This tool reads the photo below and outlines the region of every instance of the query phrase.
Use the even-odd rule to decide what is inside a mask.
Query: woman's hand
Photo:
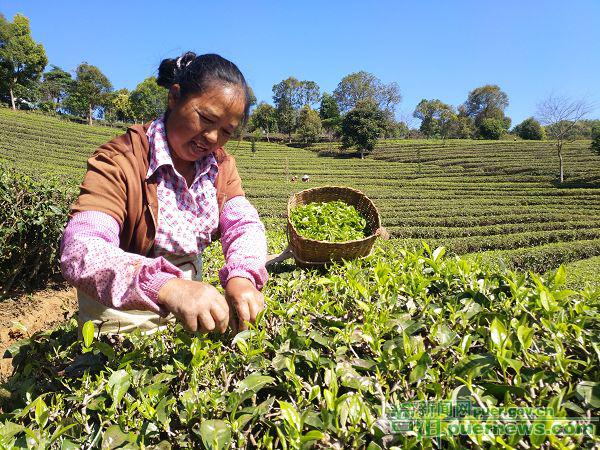
[[[230,324],[234,332],[242,331],[248,329],[246,322],[254,323],[259,312],[264,309],[264,297],[262,293],[256,289],[253,283],[249,279],[241,277],[232,277],[227,283],[225,290],[225,297],[230,307]],[[237,321],[235,316],[237,313]]]
[[[183,325],[188,331],[198,331],[205,332],[218,331],[224,334],[228,325],[230,313],[228,303],[215,287],[209,284],[201,282],[175,278],[166,282],[158,292],[158,304],[173,314]]]

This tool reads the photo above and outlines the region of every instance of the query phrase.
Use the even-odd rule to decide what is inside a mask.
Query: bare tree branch
[[[584,98],[574,100],[570,98],[563,96],[550,95],[538,104],[536,114],[540,122],[548,127],[546,129],[548,135],[556,141],[556,145],[557,155],[559,159],[559,180],[562,184],[564,180],[563,148],[563,144],[575,139],[571,132],[575,128],[576,124],[594,109],[592,103]]]
[[[552,127],[548,130],[550,135],[555,139],[563,140],[567,139],[570,131],[575,127],[577,122],[582,119],[594,109],[592,103],[583,98],[574,100],[564,96],[557,96],[551,94],[537,105],[537,110],[536,115],[538,119],[542,124],[547,126],[552,125]]]

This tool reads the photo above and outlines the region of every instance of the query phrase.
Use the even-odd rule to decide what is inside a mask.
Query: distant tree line
[[[491,84],[478,87],[468,93],[467,100],[456,108],[438,99],[422,99],[411,115],[421,121],[418,131],[409,129],[408,120],[396,120],[396,110],[402,99],[400,88],[396,82],[385,83],[371,73],[360,71],[344,76],[332,93],[322,92],[317,82],[289,77],[273,86],[272,105],[263,101],[255,106],[249,122],[249,130],[254,141],[262,136],[269,141],[274,133],[308,144],[321,139],[340,140],[343,148],[355,148],[361,155],[373,149],[378,138],[499,139],[509,132],[523,139],[541,140],[547,137],[556,141],[559,157],[564,142],[578,138],[595,139],[600,129],[600,121],[583,120],[590,109],[586,102],[574,102],[550,96],[541,103],[535,117],[530,117],[510,130],[511,120],[505,113],[510,98],[499,86]],[[11,23],[0,13],[0,100],[15,108],[28,108],[76,116],[90,124],[95,117],[111,122],[146,122],[158,116],[166,109],[167,91],[156,83],[155,77],[146,78],[131,91],[124,89],[114,90],[111,83],[98,67],[82,62],[72,74],[52,64],[47,71],[48,60],[43,46],[32,39],[28,19],[17,13]]]
[[[167,91],[156,84],[156,77],[150,77],[143,81],[132,91],[122,89],[115,91],[107,76],[96,66],[83,62],[77,66],[73,75],[59,67],[51,65],[49,70],[44,72],[48,62],[44,47],[32,40],[28,18],[19,14],[15,15],[12,24],[0,13],[0,97],[14,109],[39,109],[43,111],[70,114],[84,119],[91,124],[94,118],[103,118],[108,121],[133,122],[145,122],[159,115],[166,109]]]

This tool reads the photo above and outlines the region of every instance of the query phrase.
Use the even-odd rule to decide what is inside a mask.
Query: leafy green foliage
[[[104,108],[104,119],[111,123],[116,122],[122,122],[120,123],[128,122],[130,123],[135,121],[134,118],[133,106],[131,100],[131,95],[128,89],[124,88],[117,91],[110,93],[108,101]]]
[[[131,92],[130,97],[131,110],[137,122],[147,122],[155,119],[165,112],[167,107],[167,90],[157,84],[155,77],[149,77],[137,85],[135,89]]]
[[[361,103],[368,102],[375,103],[379,109],[391,111],[399,104],[402,98],[400,92],[399,86],[394,82],[386,84],[374,75],[365,71],[360,71],[344,76],[332,94],[338,104],[341,111],[345,113],[353,109],[358,108]]]
[[[540,140],[544,139],[545,135],[544,130],[541,125],[537,120],[531,117],[526,119],[514,128],[513,132],[523,139],[528,140]]]
[[[497,85],[486,85],[477,88],[468,93],[468,97],[464,105],[466,115],[474,118],[477,124],[486,118],[496,118],[497,111],[503,112],[509,104],[508,95]]]
[[[32,38],[28,18],[20,14],[15,15],[12,23],[7,21],[4,15],[0,14],[0,88],[11,97],[12,108],[16,109],[16,94],[27,91],[37,82],[48,61],[43,45],[36,43]]]
[[[509,103],[507,94],[496,85],[486,85],[477,88],[469,92],[466,102],[459,108],[462,112],[462,114],[472,119],[477,131],[477,135],[485,139],[499,139],[502,134],[510,128],[511,119],[505,116],[504,111]]]
[[[280,131],[288,134],[291,141],[291,133],[297,130],[298,124],[299,109],[305,106],[309,107],[319,100],[319,87],[314,81],[300,81],[293,77],[290,77],[274,85],[272,89],[273,93],[273,99],[276,110],[277,124]]]
[[[48,445],[65,448],[126,446],[133,448],[166,445],[189,449],[201,441],[204,448],[388,448],[393,445],[404,448],[435,445],[406,434],[386,435],[384,408],[412,401],[465,399],[486,406],[553,407],[557,417],[598,416],[600,291],[575,292],[564,288],[564,270],[545,276],[493,271],[472,261],[444,256],[444,250],[424,246],[413,252],[386,245],[377,246],[371,257],[333,265],[327,273],[297,270],[272,276],[265,289],[267,309],[259,315],[256,326],[235,336],[192,335],[176,326],[148,337],[132,335],[127,338],[94,338],[89,347],[76,339],[75,324],[37,335],[10,350],[17,373],[5,387],[10,394],[4,401],[0,425],[1,445],[39,448]],[[599,443],[597,435],[574,437],[535,437],[548,447],[591,448]],[[490,435],[484,447],[496,449],[532,447],[529,436],[502,437]],[[206,277],[211,281],[218,272],[220,247],[210,246]],[[465,448],[472,445],[471,436],[442,437],[446,448]]]
[[[447,130],[447,126],[455,115],[452,106],[446,104],[437,99],[430,100],[422,99],[413,112],[413,116],[421,120],[420,131],[427,137],[440,137]]]
[[[366,221],[353,206],[349,205],[341,200],[328,202],[314,202],[298,206],[291,211],[291,221],[298,234],[310,239],[333,242],[341,242],[361,239],[365,237]]]
[[[590,146],[590,149],[600,156],[600,124],[593,129],[592,136],[592,142]]]
[[[3,251],[0,255],[0,300],[16,288],[30,290],[40,287],[52,277],[60,273],[58,260],[59,254],[59,241],[66,223],[67,214],[74,199],[74,190],[65,186],[60,179],[40,181],[0,165],[0,202],[3,206],[0,210],[0,247]]]
[[[57,111],[60,106],[62,101],[72,87],[73,81],[71,74],[52,64],[50,71],[44,73],[40,88],[42,98],[47,104],[49,106],[48,111]]]
[[[319,115],[322,120],[332,119],[336,119],[340,117],[340,112],[339,107],[333,96],[325,91],[321,99],[321,103],[319,109]]]
[[[83,62],[75,69],[76,77],[68,94],[64,102],[65,108],[73,114],[85,117],[91,126],[94,111],[98,108],[106,105],[110,99],[109,92],[112,91],[112,85],[106,76],[102,73],[98,67]]]
[[[297,131],[304,142],[308,144],[314,143],[318,140],[322,130],[322,124],[318,112],[305,105],[299,112],[298,125]]]
[[[600,277],[597,275],[600,274],[600,256],[596,256],[589,258],[579,260],[565,265],[565,269],[567,274],[567,286],[574,289],[583,289],[587,287],[591,288],[600,289]]]
[[[379,135],[382,131],[382,124],[385,119],[384,113],[379,109],[375,103],[369,101],[359,104],[357,108],[353,109],[344,116],[341,129],[342,133],[342,148],[349,148],[355,146],[361,154],[361,158],[364,158],[365,152],[369,152],[374,149]]]
[[[503,121],[499,119],[487,118],[483,119],[480,125],[479,130],[481,137],[485,139],[496,140],[500,139],[506,130]]]
[[[274,107],[262,101],[253,111],[249,121],[249,131],[262,130],[266,135],[268,141],[269,139],[269,133],[276,132],[277,130],[277,115]]]

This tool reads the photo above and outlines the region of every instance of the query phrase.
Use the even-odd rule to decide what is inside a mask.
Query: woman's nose
[[[217,143],[218,139],[218,133],[217,129],[212,128],[214,129],[207,130],[204,135],[206,140],[210,143],[213,144]]]

